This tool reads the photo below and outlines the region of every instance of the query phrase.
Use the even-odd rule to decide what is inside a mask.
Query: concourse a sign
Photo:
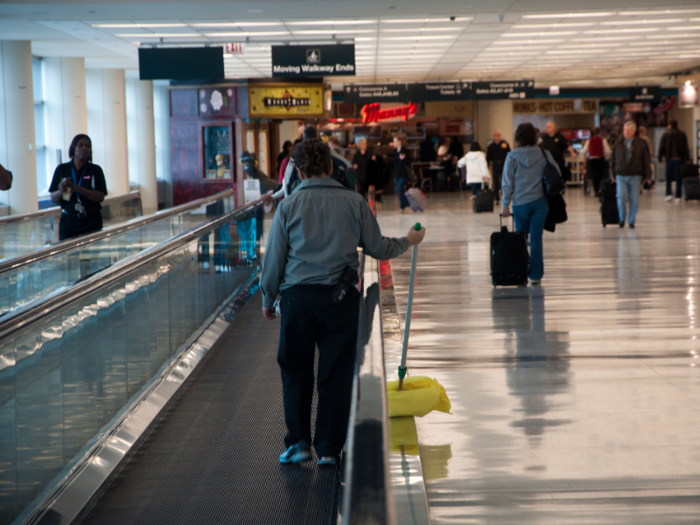
[[[272,76],[289,78],[339,76],[355,76],[355,49],[354,44],[336,44],[334,45],[285,45],[271,46],[272,62]]]
[[[406,84],[374,84],[372,85],[346,85],[344,88],[343,102],[349,104],[366,104],[378,102],[409,102]]]
[[[481,82],[471,82],[472,88],[473,98],[478,100],[515,99],[527,99],[534,98],[534,80],[530,80],[510,81],[507,80],[503,81]]]

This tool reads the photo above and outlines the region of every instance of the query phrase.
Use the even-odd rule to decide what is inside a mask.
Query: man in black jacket
[[[651,169],[650,156],[645,143],[642,139],[635,137],[637,126],[634,121],[627,121],[624,126],[623,135],[617,139],[613,147],[611,161],[612,172],[617,182],[617,198],[620,223],[620,228],[624,227],[626,218],[627,202],[629,198],[629,228],[635,228],[635,220],[640,198],[642,176],[647,180],[651,179]]]
[[[689,159],[689,151],[687,138],[684,132],[678,129],[678,122],[674,119],[669,122],[668,130],[663,135],[660,142],[658,157],[660,162],[665,162],[666,170],[666,202],[672,201],[672,182],[676,180],[676,202],[680,202],[682,189],[681,178],[681,164],[685,162]]]
[[[511,150],[509,144],[501,138],[501,133],[498,129],[493,132],[493,142],[488,145],[486,154],[487,162],[491,164],[493,186],[492,188],[496,201],[499,201],[499,191],[501,188],[501,181],[504,164],[507,155]]]

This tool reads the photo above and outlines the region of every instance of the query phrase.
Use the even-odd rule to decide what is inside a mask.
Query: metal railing
[[[387,404],[382,323],[378,261],[364,255],[364,259],[358,334],[357,353],[350,422],[346,450],[344,484],[341,515],[343,525],[369,524],[376,525],[394,525],[396,521],[389,471],[389,443],[390,433]]]
[[[9,483],[0,494],[0,523],[23,522],[31,518],[81,466],[119,418],[140,400],[153,378],[185,348],[193,335],[236,289],[248,281],[257,269],[247,259],[256,258],[259,252],[255,213],[263,203],[262,199],[232,211],[115,264],[84,280],[73,283],[42,298],[34,304],[20,307],[0,319],[0,421],[15,423],[0,426],[0,436],[5,456],[13,459],[4,467],[4,477]]]
[[[233,189],[223,192],[147,216],[120,223],[97,232],[46,246],[0,262],[0,315],[54,291],[68,283],[96,272],[116,262],[181,233],[215,217],[235,209]]]

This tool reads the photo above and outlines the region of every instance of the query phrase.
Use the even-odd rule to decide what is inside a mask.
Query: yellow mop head
[[[406,377],[403,381],[403,389],[398,391],[399,380],[387,383],[389,417],[415,416],[421,417],[435,410],[449,413],[451,408],[450,402],[445,390],[436,380],[423,376]]]

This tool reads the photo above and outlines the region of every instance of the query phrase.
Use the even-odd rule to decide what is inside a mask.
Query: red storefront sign
[[[418,109],[415,103],[410,102],[405,106],[404,106],[382,110],[379,103],[373,103],[363,106],[361,110],[362,120],[363,123],[368,123],[377,122],[397,118],[402,118],[403,121],[407,121],[411,116],[417,114]]]

